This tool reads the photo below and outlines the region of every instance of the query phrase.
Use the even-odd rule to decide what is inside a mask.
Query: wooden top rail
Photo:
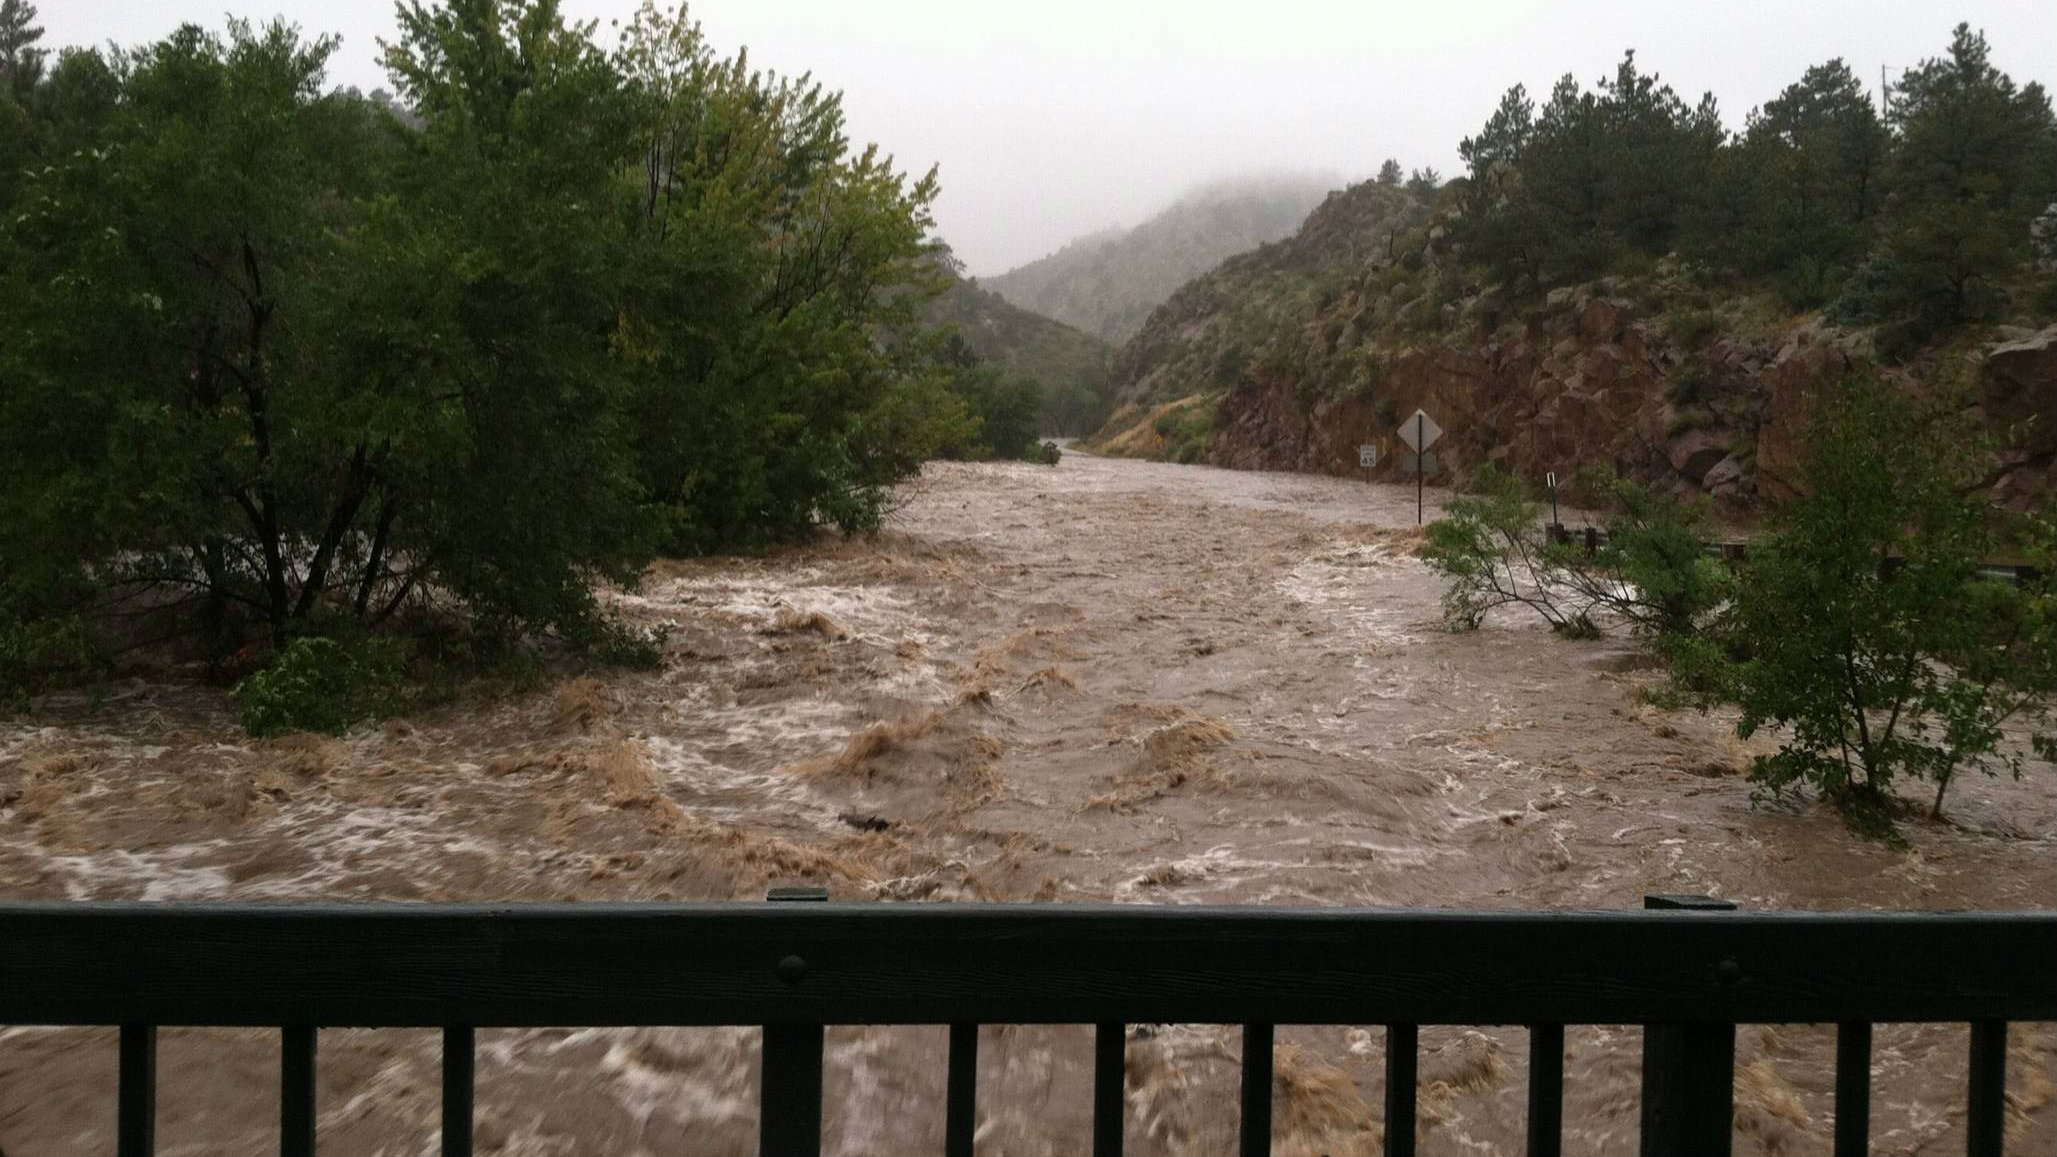
[[[0,905],[0,1024],[128,1024],[387,1026],[548,1026],[1158,1022],[1320,1024],[1726,1023],[2057,1020],[2057,913],[1566,912],[1044,905],[813,904],[337,905],[31,903]]]
[[[147,1157],[155,1150],[157,1025],[274,1025],[280,1028],[280,1153],[314,1157],[319,1027],[441,1026],[444,1155],[472,1152],[477,1027],[761,1024],[759,1151],[771,1157],[821,1152],[824,1024],[949,1024],[945,1157],[973,1157],[980,1024],[1049,1022],[1094,1024],[1092,1151],[1099,1157],[1123,1154],[1127,1025],[1144,1021],[1242,1025],[1240,1154],[1271,1152],[1274,1028],[1281,1024],[1384,1024],[1386,1154],[1411,1157],[1416,1147],[1419,1025],[1524,1024],[1530,1041],[1527,1154],[1554,1157],[1562,1152],[1564,1024],[1644,1024],[1641,1152],[1648,1157],[1731,1152],[1735,1024],[1837,1021],[1836,1155],[1868,1152],[1872,1022],[1969,1021],[1965,1150],[1974,1157],[2004,1157],[2007,1021],[2057,1020],[2057,913],[1737,913],[1706,897],[1648,896],[1649,912],[1565,912],[788,903],[485,906],[0,904],[0,1024],[119,1024],[117,1148],[126,1157]],[[820,900],[819,890],[778,889],[775,900]]]

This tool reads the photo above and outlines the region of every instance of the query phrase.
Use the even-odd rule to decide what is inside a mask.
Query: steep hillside
[[[1333,183],[1325,179],[1273,177],[1221,183],[1193,192],[1142,224],[1127,230],[1111,230],[1076,240],[1054,254],[987,280],[986,286],[1018,305],[1117,343],[1134,334],[1154,308],[1182,284],[1231,256],[1292,234]]]
[[[1975,412],[1998,444],[1987,473],[1996,500],[2019,506],[2052,489],[2057,413],[2057,110],[2041,84],[2019,84],[1996,67],[1984,35],[1960,23],[1943,51],[1902,72],[1886,112],[1841,58],[1814,65],[1730,130],[1711,94],[1695,101],[1673,89],[1631,51],[1591,90],[1568,74],[1539,101],[1517,83],[1458,149],[1466,173],[1443,187],[1427,172],[1403,182],[1397,165],[1327,201],[1293,239],[1229,261],[1168,299],[1117,356],[1117,411],[1095,439],[1113,450],[1235,465],[1356,472],[1358,444],[1383,445],[1384,474],[1398,470],[1396,424],[1423,405],[1450,431],[1439,448],[1443,473],[1489,460],[1531,477],[1602,465],[1669,488],[1711,491],[1746,506],[1789,490],[1811,399],[1857,370]]]
[[[1032,378],[1043,388],[1045,433],[1083,434],[1105,417],[1109,407],[1111,346],[1066,324],[1015,306],[998,295],[981,288],[975,280],[960,279],[929,305],[926,318],[931,325],[952,328],[979,359],[1013,374]]]
[[[1232,389],[1244,379],[1257,356],[1279,330],[1305,311],[1327,309],[1347,282],[1363,270],[1396,262],[1402,240],[1425,224],[1429,212],[1420,198],[1397,186],[1365,182],[1327,196],[1292,236],[1235,256],[1178,289],[1115,355],[1116,404],[1135,404]]]
[[[1743,509],[1787,493],[1813,397],[1874,356],[1872,330],[1838,328],[1762,294],[1707,291],[1664,262],[1642,277],[1609,277],[1518,302],[1464,280],[1422,204],[1401,190],[1366,183],[1330,197],[1296,237],[1235,258],[1176,293],[1116,356],[1116,411],[1094,442],[1113,452],[1256,469],[1282,469],[1359,476],[1357,446],[1380,446],[1379,479],[1402,478],[1398,424],[1422,406],[1449,432],[1437,448],[1441,480],[1488,460],[1529,478],[1601,465],[1670,490],[1709,492]],[[1883,372],[1915,389],[1957,389],[2004,438],[1989,473],[1994,500],[2019,508],[2057,487],[2057,328],[1987,325],[1961,329]]]
[[[954,325],[971,349],[986,361],[1050,385],[1086,385],[1099,391],[1108,379],[1113,348],[1105,342],[1070,325],[1014,305],[996,293],[982,288],[976,280],[959,280],[930,306],[927,319],[934,325]]]

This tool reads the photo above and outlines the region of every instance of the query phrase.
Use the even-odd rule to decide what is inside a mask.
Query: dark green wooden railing
[[[1740,1023],[1838,1023],[1835,1153],[1867,1151],[1871,1024],[1878,1022],[1963,1022],[1972,1025],[1967,1101],[1969,1153],[2002,1153],[2007,1022],[2057,1020],[2057,913],[1770,913],[1698,910],[1704,901],[1652,898],[1673,911],[1548,912],[1031,905],[812,904],[348,905],[0,904],[0,1024],[120,1025],[118,1141],[122,1154],[148,1154],[153,1146],[157,1025],[282,1027],[281,1151],[314,1153],[317,1027],[439,1026],[444,1032],[443,1151],[470,1152],[477,1027],[763,1025],[761,1152],[811,1154],[819,1150],[825,1024],[949,1024],[945,1152],[972,1153],[979,1024],[1095,1024],[1094,1153],[1121,1153],[1126,1026],[1143,1022],[1242,1025],[1242,1153],[1269,1152],[1275,1025],[1385,1025],[1387,1153],[1413,1153],[1418,1025],[1527,1025],[1531,1044],[1528,1153],[1561,1151],[1564,1025],[1646,1025],[1642,1151],[1701,1157],[1730,1151],[1734,1027]]]

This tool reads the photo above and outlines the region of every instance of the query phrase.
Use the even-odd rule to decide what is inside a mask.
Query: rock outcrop
[[[1422,407],[1447,431],[1436,449],[1441,478],[1487,461],[1529,478],[1599,466],[1674,493],[1709,493],[1740,512],[1794,493],[1807,423],[1820,398],[1872,358],[1868,334],[1831,327],[1812,315],[1784,315],[1762,301],[1720,301],[1663,270],[1633,283],[1615,279],[1550,291],[1542,301],[1517,306],[1440,270],[1425,210],[1397,190],[1364,185],[1331,196],[1296,237],[1231,260],[1174,295],[1115,359],[1117,400],[1139,413],[1176,398],[1219,397],[1207,460],[1222,466],[1360,476],[1358,446],[1380,446],[1377,479],[1402,478],[1405,458],[1398,427]],[[1966,352],[1979,359],[1973,404],[2003,445],[1989,474],[1993,500],[2020,509],[2057,492],[2057,326],[2040,332],[1995,330],[1983,345],[1964,339],[1887,373],[1910,389],[1950,377]]]
[[[2040,331],[2000,343],[1986,353],[1981,380],[1981,404],[1989,421],[2009,430],[1995,471],[1994,498],[2006,505],[2020,508],[2057,492],[2057,324]]]

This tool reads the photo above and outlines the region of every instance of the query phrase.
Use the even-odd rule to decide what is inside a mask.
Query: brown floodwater
[[[2057,907],[2057,774],[2035,763],[2021,782],[1970,777],[1954,790],[1948,823],[1911,822],[1904,850],[1856,839],[1814,805],[1753,806],[1730,718],[1655,710],[1637,692],[1656,677],[1622,638],[1570,643],[1511,613],[1468,635],[1441,629],[1438,581],[1418,562],[1413,489],[1066,455],[1060,466],[937,464],[904,490],[887,534],[749,558],[660,563],[620,605],[633,618],[674,628],[663,670],[565,679],[541,691],[473,691],[454,704],[340,738],[245,739],[221,690],[185,681],[132,681],[0,722],[0,894],[10,899],[687,900],[758,898],[773,883],[821,882],[845,900],[1630,908],[1647,892],[1705,892],[1760,909]],[[756,1133],[756,1029],[566,1029],[480,1033],[480,1153],[753,1153]],[[830,1029],[825,1146],[842,1154],[941,1151],[945,1031]],[[110,1030],[0,1027],[0,1149],[14,1155],[111,1152],[115,1045]],[[163,1035],[158,1143],[165,1154],[263,1153],[276,1147],[276,1034],[191,1028]],[[432,1153],[439,1105],[434,1035],[412,1030],[323,1032],[319,1124],[324,1153]],[[979,1152],[1062,1155],[1089,1147],[1089,1028],[993,1026],[983,1030]],[[1130,1040],[1128,1150],[1143,1155],[1234,1151],[1238,1037],[1228,1027],[1154,1026]],[[1383,1033],[1339,1026],[1282,1030],[1275,1095],[1277,1153],[1378,1152]],[[1421,1152],[1520,1153],[1527,1044],[1518,1028],[1422,1032]],[[1824,1153],[1832,1133],[1832,1028],[1743,1026],[1737,1037],[1737,1153]],[[1962,1152],[1966,1030],[1880,1025],[1875,1054],[1874,1153]],[[1566,1152],[1635,1152],[1640,1031],[1599,1026],[1568,1032]],[[2019,1025],[2011,1036],[2009,1134],[2014,1151],[2057,1150],[2057,1030]]]

